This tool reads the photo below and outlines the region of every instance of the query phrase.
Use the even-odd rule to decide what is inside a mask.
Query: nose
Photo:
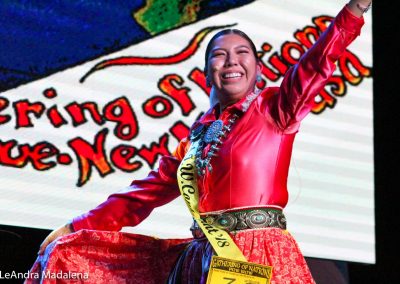
[[[234,66],[238,64],[237,61],[237,56],[233,53],[228,53],[226,58],[225,65],[228,66]]]

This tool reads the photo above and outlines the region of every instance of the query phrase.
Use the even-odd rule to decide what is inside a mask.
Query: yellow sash
[[[218,256],[225,257],[232,259],[243,261],[247,261],[240,250],[233,241],[228,232],[205,222],[205,220],[201,219],[198,209],[198,205],[199,195],[196,180],[196,175],[195,171],[196,169],[194,161],[195,157],[195,150],[197,147],[198,142],[196,141],[191,146],[188,152],[183,159],[178,169],[178,182],[181,194],[183,197],[193,217],[204,233],[214,249]]]
[[[198,193],[197,183],[195,161],[195,155],[198,145],[198,141],[194,141],[189,150],[183,159],[178,169],[178,182],[181,194],[186,204],[194,219],[202,230],[218,256],[214,256],[211,262],[211,266],[207,283],[211,284],[216,283],[269,283],[272,273],[272,267],[252,263],[248,263],[242,252],[236,245],[230,236],[228,232],[208,223],[203,219],[201,219],[198,209],[199,191]],[[259,282],[245,282],[250,280]]]

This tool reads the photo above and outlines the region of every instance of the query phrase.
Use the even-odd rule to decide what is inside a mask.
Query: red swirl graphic
[[[185,61],[186,60],[196,53],[196,52],[206,35],[215,30],[219,29],[226,28],[236,25],[234,24],[229,25],[208,27],[203,29],[196,33],[189,43],[183,50],[176,54],[164,57],[140,57],[134,56],[122,57],[111,59],[105,60],[97,64],[86,73],[80,80],[81,84],[86,80],[88,76],[97,71],[103,69],[113,66],[130,65],[170,65]]]

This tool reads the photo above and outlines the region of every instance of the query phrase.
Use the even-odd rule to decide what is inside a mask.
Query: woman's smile
[[[213,88],[220,102],[222,107],[234,103],[253,91],[256,81],[257,73],[260,72],[261,68],[251,47],[247,40],[236,34],[229,34],[218,37],[214,42],[208,59],[208,67],[207,74],[209,77]]]

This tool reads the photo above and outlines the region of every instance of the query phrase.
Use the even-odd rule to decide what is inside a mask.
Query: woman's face
[[[235,34],[227,34],[219,37],[212,43],[212,47],[208,59],[207,75],[222,107],[229,105],[236,102],[248,94],[253,91],[256,81],[257,74],[261,69],[261,64],[256,59],[249,42],[240,36]]]

